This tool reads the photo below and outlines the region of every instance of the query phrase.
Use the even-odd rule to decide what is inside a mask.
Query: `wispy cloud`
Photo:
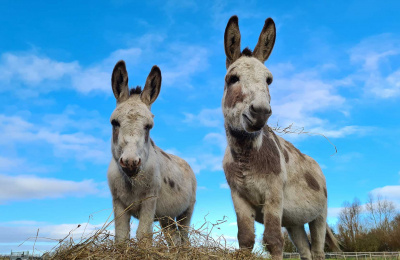
[[[228,183],[221,183],[220,186],[221,189],[229,189],[229,187]]]
[[[68,196],[76,196],[80,197],[88,195],[100,194],[99,185],[92,180],[84,180],[79,182],[73,181],[63,180],[52,178],[43,178],[32,175],[22,175],[12,176],[0,174],[0,201],[1,203],[18,200],[26,200],[50,198],[58,198]]]
[[[69,62],[64,62],[56,61],[44,56],[37,55],[30,53],[2,53],[0,60],[0,80],[13,84],[18,81],[20,81],[25,84],[32,85],[37,85],[41,83],[45,80],[57,80],[63,77],[71,75],[79,71],[80,67],[79,63],[77,61]]]
[[[183,156],[183,160],[184,158],[190,165],[195,173],[198,174],[202,171],[204,170],[213,171],[222,171],[222,156],[220,156],[210,153],[198,153],[200,154],[196,154],[192,157],[187,157]]]
[[[30,173],[46,173],[50,171],[51,167],[52,166],[37,166],[33,164],[34,163],[26,160],[27,159],[21,158],[0,156],[0,173],[15,173],[15,172],[17,168],[19,172]]]
[[[397,201],[399,204],[400,202],[400,185],[390,185],[386,186],[373,189],[371,192],[373,195],[377,196],[379,195],[386,199]]]
[[[338,93],[332,83],[323,80],[321,73],[316,69],[302,71],[293,73],[289,68],[286,72],[281,70],[278,77],[274,77],[274,82],[270,88],[272,100],[271,103],[273,114],[271,121],[279,121],[280,125],[288,125],[294,123],[295,125],[308,128],[323,127],[327,125],[327,121],[314,115],[326,111],[338,110],[343,109],[346,99]]]
[[[188,113],[184,113],[185,117],[184,122],[192,124],[196,126],[213,127],[219,127],[217,128],[223,127],[223,117],[221,108],[220,107],[218,108],[209,109],[207,108],[203,109],[197,114]]]
[[[316,133],[323,133],[326,137],[339,138],[343,138],[352,135],[362,136],[367,134],[374,130],[376,128],[365,126],[360,126],[352,125],[350,126],[345,126],[338,129],[331,130],[318,127],[311,129],[311,132]]]
[[[177,43],[169,45],[168,53],[164,54],[167,58],[167,62],[165,61],[160,63],[160,68],[162,69],[163,85],[176,87],[180,88],[185,87],[191,87],[191,77],[198,73],[203,71],[208,68],[208,52],[206,48],[199,46],[191,46],[187,44]]]
[[[0,139],[0,145],[19,144],[26,144],[34,142],[50,144],[53,148],[54,154],[58,157],[73,157],[79,161],[86,160],[91,160],[97,163],[108,163],[110,156],[108,152],[109,145],[104,140],[77,130],[71,133],[63,133],[63,129],[58,129],[53,126],[48,127],[31,123],[18,116],[9,116],[0,114],[0,127],[2,134],[5,138]],[[53,115],[49,117],[55,117]]]
[[[15,84],[22,84],[24,88],[19,88],[19,96],[28,97],[37,96],[42,92],[46,93],[64,88],[71,88],[81,93],[100,92],[111,94],[110,78],[113,67],[118,60],[124,59],[128,65],[128,70],[144,61],[150,64],[148,70],[144,70],[140,67],[142,73],[150,71],[151,66],[156,62],[150,57],[157,57],[157,61],[162,70],[163,80],[163,85],[177,87],[190,87],[192,78],[195,74],[204,70],[208,67],[208,52],[206,48],[180,42],[164,43],[165,38],[150,34],[146,34],[131,41],[135,46],[128,46],[127,48],[115,50],[102,60],[95,62],[90,65],[84,66],[78,61],[74,61],[66,62],[53,59],[45,55],[34,52],[25,52],[13,53],[9,52],[1,54],[0,63],[0,82],[3,82],[3,86],[0,90],[5,91],[15,91]],[[163,44],[161,49],[160,47],[161,42]],[[148,48],[152,46],[155,48]]]
[[[350,61],[355,65],[361,65],[361,68],[347,77],[347,79],[350,83],[361,82],[364,86],[366,93],[370,93],[379,98],[394,98],[400,96],[400,69],[393,65],[392,60],[397,59],[400,55],[400,38],[391,34],[382,34],[369,37],[361,41],[360,43],[350,50]]]

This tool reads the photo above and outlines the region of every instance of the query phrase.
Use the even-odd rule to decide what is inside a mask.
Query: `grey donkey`
[[[129,90],[128,85],[128,77],[125,61],[118,61],[112,73],[112,89],[117,102],[116,107],[112,114],[110,119],[112,126],[112,141],[111,145],[112,157],[108,170],[108,181],[112,196],[115,219],[115,239],[118,243],[130,238],[130,221],[131,215],[140,220],[136,234],[137,239],[141,240],[145,237],[151,237],[153,230],[152,225],[154,221],[159,221],[164,231],[168,231],[169,243],[180,244],[188,239],[188,230],[196,198],[196,178],[188,163],[175,155],[165,153],[162,149],[156,146],[150,137],[150,131],[154,124],[151,106],[158,96],[161,88],[161,71],[157,66],[153,66],[147,78],[143,92],[140,87]],[[174,219],[181,225],[176,226]]]
[[[283,238],[281,230],[281,226],[286,228],[292,241],[297,248],[302,259],[324,259],[324,246],[325,240],[333,250],[340,250],[338,244],[326,222],[327,214],[327,192],[325,178],[318,164],[310,157],[302,153],[289,142],[278,136],[265,124],[272,113],[270,102],[269,86],[273,79],[271,72],[264,65],[272,50],[275,42],[276,32],[274,21],[270,18],[266,20],[254,52],[247,48],[241,52],[240,42],[241,38],[237,16],[232,16],[229,21],[225,30],[224,41],[227,69],[222,104],[227,140],[227,146],[223,161],[223,166],[227,181],[230,187],[232,199],[237,217],[239,247],[243,248],[252,249],[255,241],[254,226],[254,221],[264,224],[263,242],[266,246],[273,259],[282,259]],[[308,222],[311,234],[311,245],[308,239],[304,226]]]

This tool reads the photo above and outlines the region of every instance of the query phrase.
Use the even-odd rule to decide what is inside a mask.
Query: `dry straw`
[[[236,250],[227,243],[226,239],[222,236],[214,237],[212,233],[215,228],[226,222],[225,218],[214,223],[207,221],[205,216],[204,223],[199,229],[189,228],[189,242],[179,245],[173,244],[172,236],[168,228],[164,229],[159,229],[152,234],[152,238],[145,238],[140,241],[134,238],[120,244],[114,243],[114,237],[107,229],[115,220],[108,221],[98,230],[78,243],[75,243],[73,239],[68,240],[66,236],[51,252],[47,253],[44,259],[59,259],[64,260],[87,259],[188,259],[266,259],[262,255],[263,251],[252,253],[247,250]],[[182,227],[179,223],[175,222],[178,227]]]

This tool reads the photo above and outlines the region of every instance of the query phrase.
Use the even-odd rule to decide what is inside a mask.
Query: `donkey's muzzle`
[[[265,125],[269,117],[271,116],[272,112],[270,107],[264,106],[260,106],[250,105],[249,110],[249,117],[245,114],[243,114],[243,116],[249,130],[254,131],[258,131],[262,129]]]
[[[140,171],[141,160],[140,158],[134,159],[124,159],[121,157],[119,161],[119,163],[124,173],[129,177],[133,177],[137,175]]]

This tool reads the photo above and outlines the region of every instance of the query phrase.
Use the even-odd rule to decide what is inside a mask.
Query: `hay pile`
[[[223,236],[215,238],[212,235],[213,229],[227,221],[223,220],[216,223],[205,222],[199,229],[189,229],[189,243],[182,245],[168,245],[167,241],[169,236],[168,232],[161,229],[153,234],[153,239],[146,239],[139,241],[133,238],[125,243],[118,244],[114,243],[114,236],[106,229],[112,222],[105,224],[102,228],[79,243],[75,243],[74,240],[65,238],[52,252],[47,253],[45,259],[69,260],[82,259],[125,259],[129,260],[138,259],[266,259],[262,255],[263,252],[253,253],[246,251],[236,250],[229,246],[227,242]]]

